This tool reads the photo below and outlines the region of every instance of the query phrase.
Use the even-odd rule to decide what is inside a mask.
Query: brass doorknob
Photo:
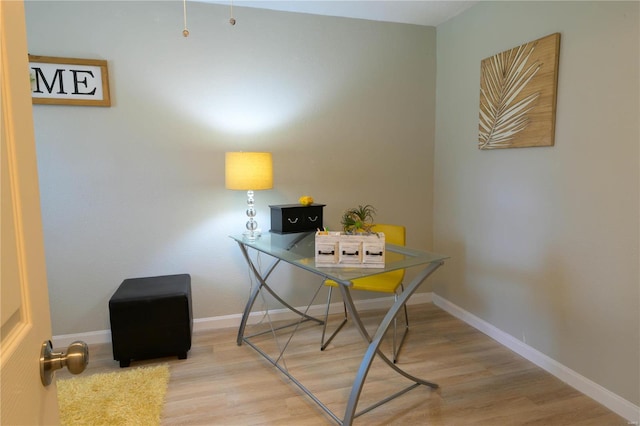
[[[40,372],[41,380],[44,386],[48,386],[52,381],[54,371],[61,368],[66,367],[73,374],[78,374],[84,372],[89,360],[89,356],[88,345],[84,342],[80,341],[76,341],[70,344],[66,354],[63,352],[53,352],[51,341],[44,341],[42,345],[40,359]]]

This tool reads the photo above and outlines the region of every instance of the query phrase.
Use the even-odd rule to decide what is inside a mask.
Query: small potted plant
[[[367,204],[364,206],[360,205],[356,208],[351,208],[345,211],[341,219],[341,223],[343,230],[346,234],[354,234],[363,233],[370,234],[373,226],[374,225],[373,220],[376,210],[373,206]]]

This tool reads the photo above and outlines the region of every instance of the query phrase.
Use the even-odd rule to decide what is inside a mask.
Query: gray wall
[[[448,253],[452,258],[434,277],[436,293],[633,403],[639,405],[638,172],[638,2],[484,2],[437,28],[437,101],[436,96],[436,40],[434,28],[235,8],[239,24],[228,25],[228,7],[188,2],[190,38],[182,38],[182,2],[26,2],[26,6],[29,51],[36,55],[108,59],[113,107],[107,108],[34,105],[34,111],[53,328],[55,335],[108,329],[108,299],[123,278],[185,272],[192,273],[195,318],[240,313],[248,291],[248,271],[228,233],[243,230],[245,194],[224,190],[224,152],[231,150],[268,150],[274,152],[275,188],[257,193],[258,222],[268,230],[268,204],[293,203],[304,193],[326,204],[327,225],[337,227],[341,210],[363,202],[378,206],[378,221],[407,223],[409,245]],[[479,67],[482,58],[553,32],[562,33],[555,147],[486,151],[477,150]],[[296,290],[294,281],[314,280],[284,268],[277,276],[300,304],[306,291]]]
[[[435,250],[451,255],[451,260],[438,276],[434,292],[636,405],[640,403],[639,278],[639,123],[639,2],[481,2],[472,9],[437,28],[437,79],[435,171],[434,184]],[[477,149],[480,61],[499,52],[555,32],[561,32],[560,60],[555,147],[483,151]]]
[[[295,203],[305,193],[326,204],[325,223],[336,230],[342,210],[360,204],[373,204],[378,210],[377,221],[403,223],[408,227],[408,245],[432,249],[433,161],[435,106],[435,28],[236,8],[237,25],[228,25],[229,10],[226,6],[187,2],[190,37],[183,38],[182,1],[86,2],[29,1],[25,4],[30,54],[108,60],[113,106],[108,108],[34,105],[34,112],[53,331],[57,335],[109,329],[107,301],[124,278],[188,272],[192,275],[194,318],[204,318],[241,313],[249,290],[249,272],[237,247],[227,235],[244,230],[246,193],[224,190],[224,151],[268,150],[274,153],[274,190],[256,192],[258,221],[264,231],[269,230],[269,204]],[[275,277],[290,292],[295,304],[302,304],[310,290],[303,282],[319,280],[283,267]]]

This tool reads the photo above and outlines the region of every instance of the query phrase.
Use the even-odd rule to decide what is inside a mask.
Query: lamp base
[[[247,240],[248,241],[254,241],[259,238],[261,237],[261,230],[257,230],[251,231],[248,230],[243,233],[243,239]]]
[[[256,229],[258,225],[254,218],[256,215],[254,197],[254,190],[247,190],[247,208],[246,213],[248,220],[246,223],[246,230],[243,234],[243,238],[249,241],[253,241],[260,236],[260,230]]]

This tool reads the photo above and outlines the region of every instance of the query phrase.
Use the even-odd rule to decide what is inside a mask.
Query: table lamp
[[[267,152],[227,152],[225,155],[225,185],[227,189],[236,190],[247,190],[247,208],[246,213],[248,220],[246,223],[246,230],[243,235],[249,240],[255,240],[259,235],[257,228],[258,225],[254,218],[256,214],[254,199],[254,190],[263,190],[273,188],[273,175],[272,154]]]

